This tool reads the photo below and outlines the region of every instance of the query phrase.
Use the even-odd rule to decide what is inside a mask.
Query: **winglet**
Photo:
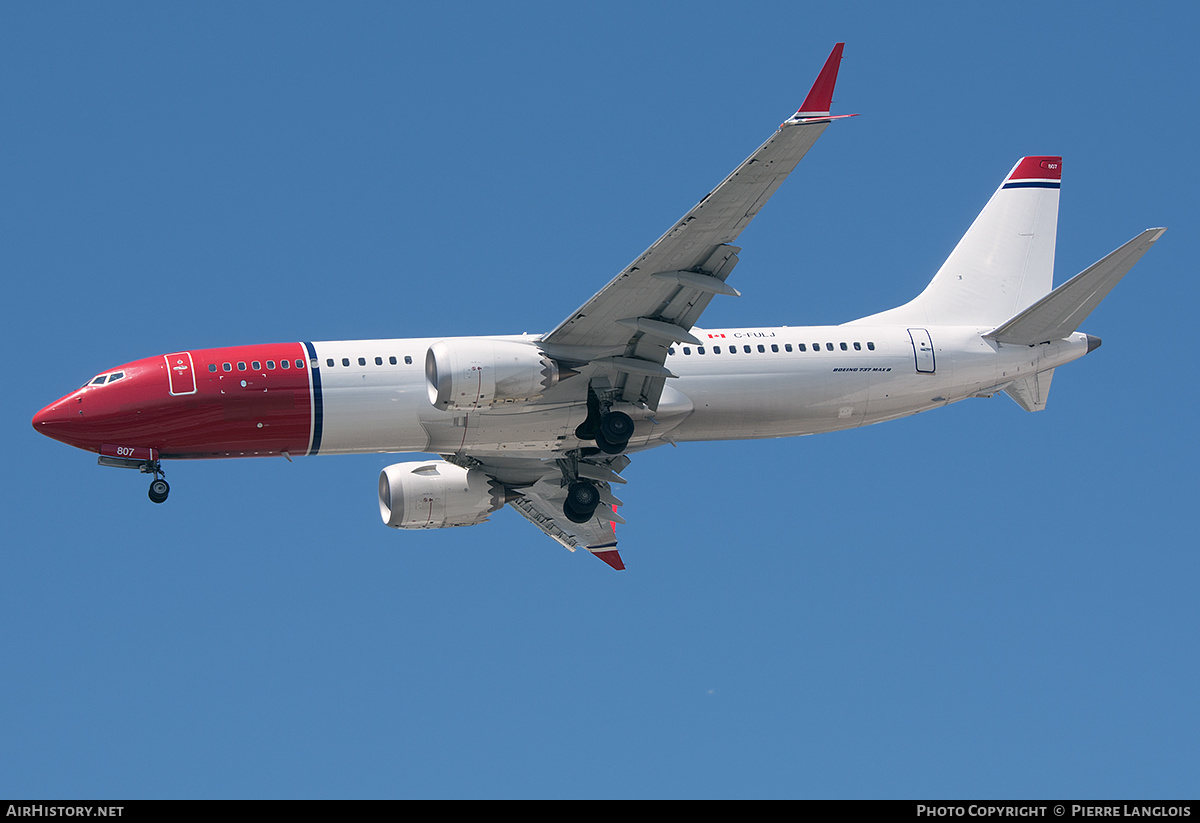
[[[833,93],[836,82],[843,51],[844,43],[837,43],[834,47],[801,107],[790,120],[796,120],[797,118],[822,117],[830,114]]]
[[[603,561],[614,569],[619,571],[625,569],[625,567],[619,553],[616,549],[601,551],[591,551],[595,556]]]

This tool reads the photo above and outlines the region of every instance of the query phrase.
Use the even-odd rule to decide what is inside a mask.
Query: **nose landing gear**
[[[148,491],[149,500],[157,504],[163,503],[167,499],[170,488],[164,477],[156,448],[115,445],[104,445],[97,459],[98,464],[103,466],[136,470],[143,474],[152,474],[153,478]]]
[[[163,503],[167,499],[170,488],[168,483],[163,478],[157,478],[151,482],[148,492],[149,499],[155,503]]]
[[[157,504],[165,502],[169,494],[170,486],[164,478],[164,474],[158,461],[148,461],[139,468],[144,473],[150,473],[155,476],[149,487],[148,496],[151,501]]]

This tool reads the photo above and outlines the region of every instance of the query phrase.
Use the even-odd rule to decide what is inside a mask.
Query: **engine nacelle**
[[[381,517],[386,525],[396,528],[423,529],[473,525],[487,520],[489,514],[501,508],[507,500],[504,486],[479,469],[467,469],[439,460],[396,464],[386,467],[379,476],[379,501]]]
[[[530,343],[480,338],[441,340],[429,347],[425,364],[428,394],[431,404],[439,409],[469,411],[488,408],[501,404],[522,403],[538,397],[558,383],[560,376],[558,364]]]

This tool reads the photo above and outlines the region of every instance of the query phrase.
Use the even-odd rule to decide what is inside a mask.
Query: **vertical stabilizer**
[[[1049,293],[1052,287],[1062,157],[1038,156],[1021,158],[1009,173],[924,291],[910,303],[855,322],[933,325],[999,325]]]

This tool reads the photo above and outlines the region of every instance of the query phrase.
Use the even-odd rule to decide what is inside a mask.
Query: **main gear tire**
[[[584,481],[575,481],[568,486],[566,498],[563,505],[564,513],[571,522],[583,524],[591,519],[600,502],[600,496],[599,489],[592,483]]]

